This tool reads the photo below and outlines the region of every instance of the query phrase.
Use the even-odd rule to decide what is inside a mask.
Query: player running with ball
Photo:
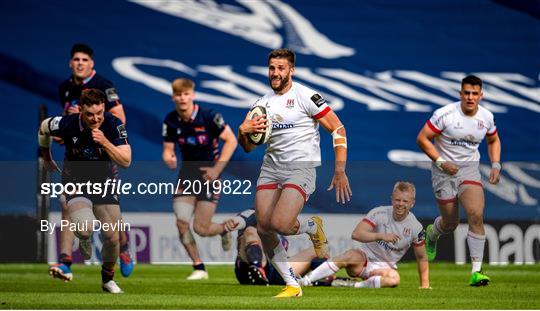
[[[279,241],[277,233],[285,236],[307,233],[313,243],[316,253],[320,257],[327,256],[327,240],[324,233],[322,219],[316,216],[308,219],[298,219],[299,214],[309,196],[315,189],[316,172],[315,167],[320,165],[320,138],[318,128],[319,123],[332,134],[335,156],[335,173],[328,191],[336,188],[336,201],[344,203],[350,200],[352,193],[345,171],[347,151],[347,145],[345,129],[338,117],[330,108],[323,97],[315,91],[292,80],[295,67],[295,53],[287,49],[278,49],[271,52],[268,57],[268,77],[272,91],[260,98],[254,105],[265,107],[267,114],[250,119],[248,116],[239,127],[239,141],[246,153],[251,151],[257,146],[248,138],[253,134],[266,132],[268,118],[272,124],[272,134],[268,139],[268,144],[258,180],[255,205],[259,233],[265,251],[287,285],[276,297],[280,298],[297,297],[301,296],[302,292],[287,258],[287,252]]]

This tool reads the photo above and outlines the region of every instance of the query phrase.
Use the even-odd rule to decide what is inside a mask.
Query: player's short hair
[[[410,192],[413,196],[414,199],[416,195],[416,189],[413,183],[404,181],[399,181],[395,183],[393,190],[393,192],[399,191],[402,192]]]
[[[475,86],[476,85],[480,86],[481,89],[483,84],[482,80],[478,77],[474,75],[469,75],[462,79],[461,85],[462,89],[464,85],[467,84]]]
[[[293,67],[295,66],[296,55],[295,54],[292,50],[286,48],[282,48],[274,50],[268,54],[268,63],[270,63],[270,60],[274,58],[284,58],[288,61],[290,66]]]
[[[71,49],[70,57],[73,58],[74,54],[79,52],[87,54],[90,58],[93,58],[93,50],[89,45],[81,43],[77,43],[73,45]]]
[[[103,104],[105,103],[105,95],[101,90],[95,89],[86,89],[84,90],[83,90],[80,98],[80,102],[81,106],[89,106]]]
[[[172,89],[173,93],[177,93],[186,91],[187,90],[194,90],[195,86],[195,84],[192,80],[184,78],[178,78],[172,82]]]

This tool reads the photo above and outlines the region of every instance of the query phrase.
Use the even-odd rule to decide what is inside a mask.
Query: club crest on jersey
[[[408,235],[409,237],[411,233],[411,229],[407,227],[408,228],[404,228],[403,233],[403,235],[407,237]]]
[[[287,99],[286,106],[286,108],[294,108],[294,99]]]
[[[478,120],[477,128],[480,130],[484,128],[484,124],[482,120]]]

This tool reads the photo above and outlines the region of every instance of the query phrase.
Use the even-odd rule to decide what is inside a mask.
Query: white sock
[[[309,273],[305,276],[303,277],[306,279],[311,283],[324,278],[332,275],[336,273],[339,269],[333,262],[329,261],[326,261],[320,265],[314,270]]]
[[[279,273],[287,285],[299,287],[299,285],[295,278],[294,273],[291,266],[288,261],[287,253],[283,245],[279,242],[273,250],[273,257],[270,258],[273,265]]]
[[[299,219],[299,228],[297,234],[305,233],[309,234],[313,234],[316,233],[317,228],[317,224],[310,218],[302,218],[304,219]]]
[[[439,216],[435,219],[433,226],[433,228],[431,236],[429,238],[433,240],[438,240],[441,235],[445,234],[449,233],[448,232],[442,229],[441,224],[442,218],[443,217]]]
[[[381,276],[373,276],[362,282],[356,282],[354,286],[354,287],[359,288],[380,288],[381,286]]]
[[[486,239],[486,235],[481,235],[468,231],[467,237],[467,241],[471,258],[472,266],[472,273],[476,272],[481,270],[482,261],[483,261],[484,248]]]

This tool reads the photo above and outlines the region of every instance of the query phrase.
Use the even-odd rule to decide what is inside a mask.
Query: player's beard
[[[272,79],[270,79],[270,85],[274,92],[279,92],[283,90],[288,84],[290,79],[290,75],[288,75],[283,78],[282,78],[281,82],[277,87],[273,87],[272,84]]]

